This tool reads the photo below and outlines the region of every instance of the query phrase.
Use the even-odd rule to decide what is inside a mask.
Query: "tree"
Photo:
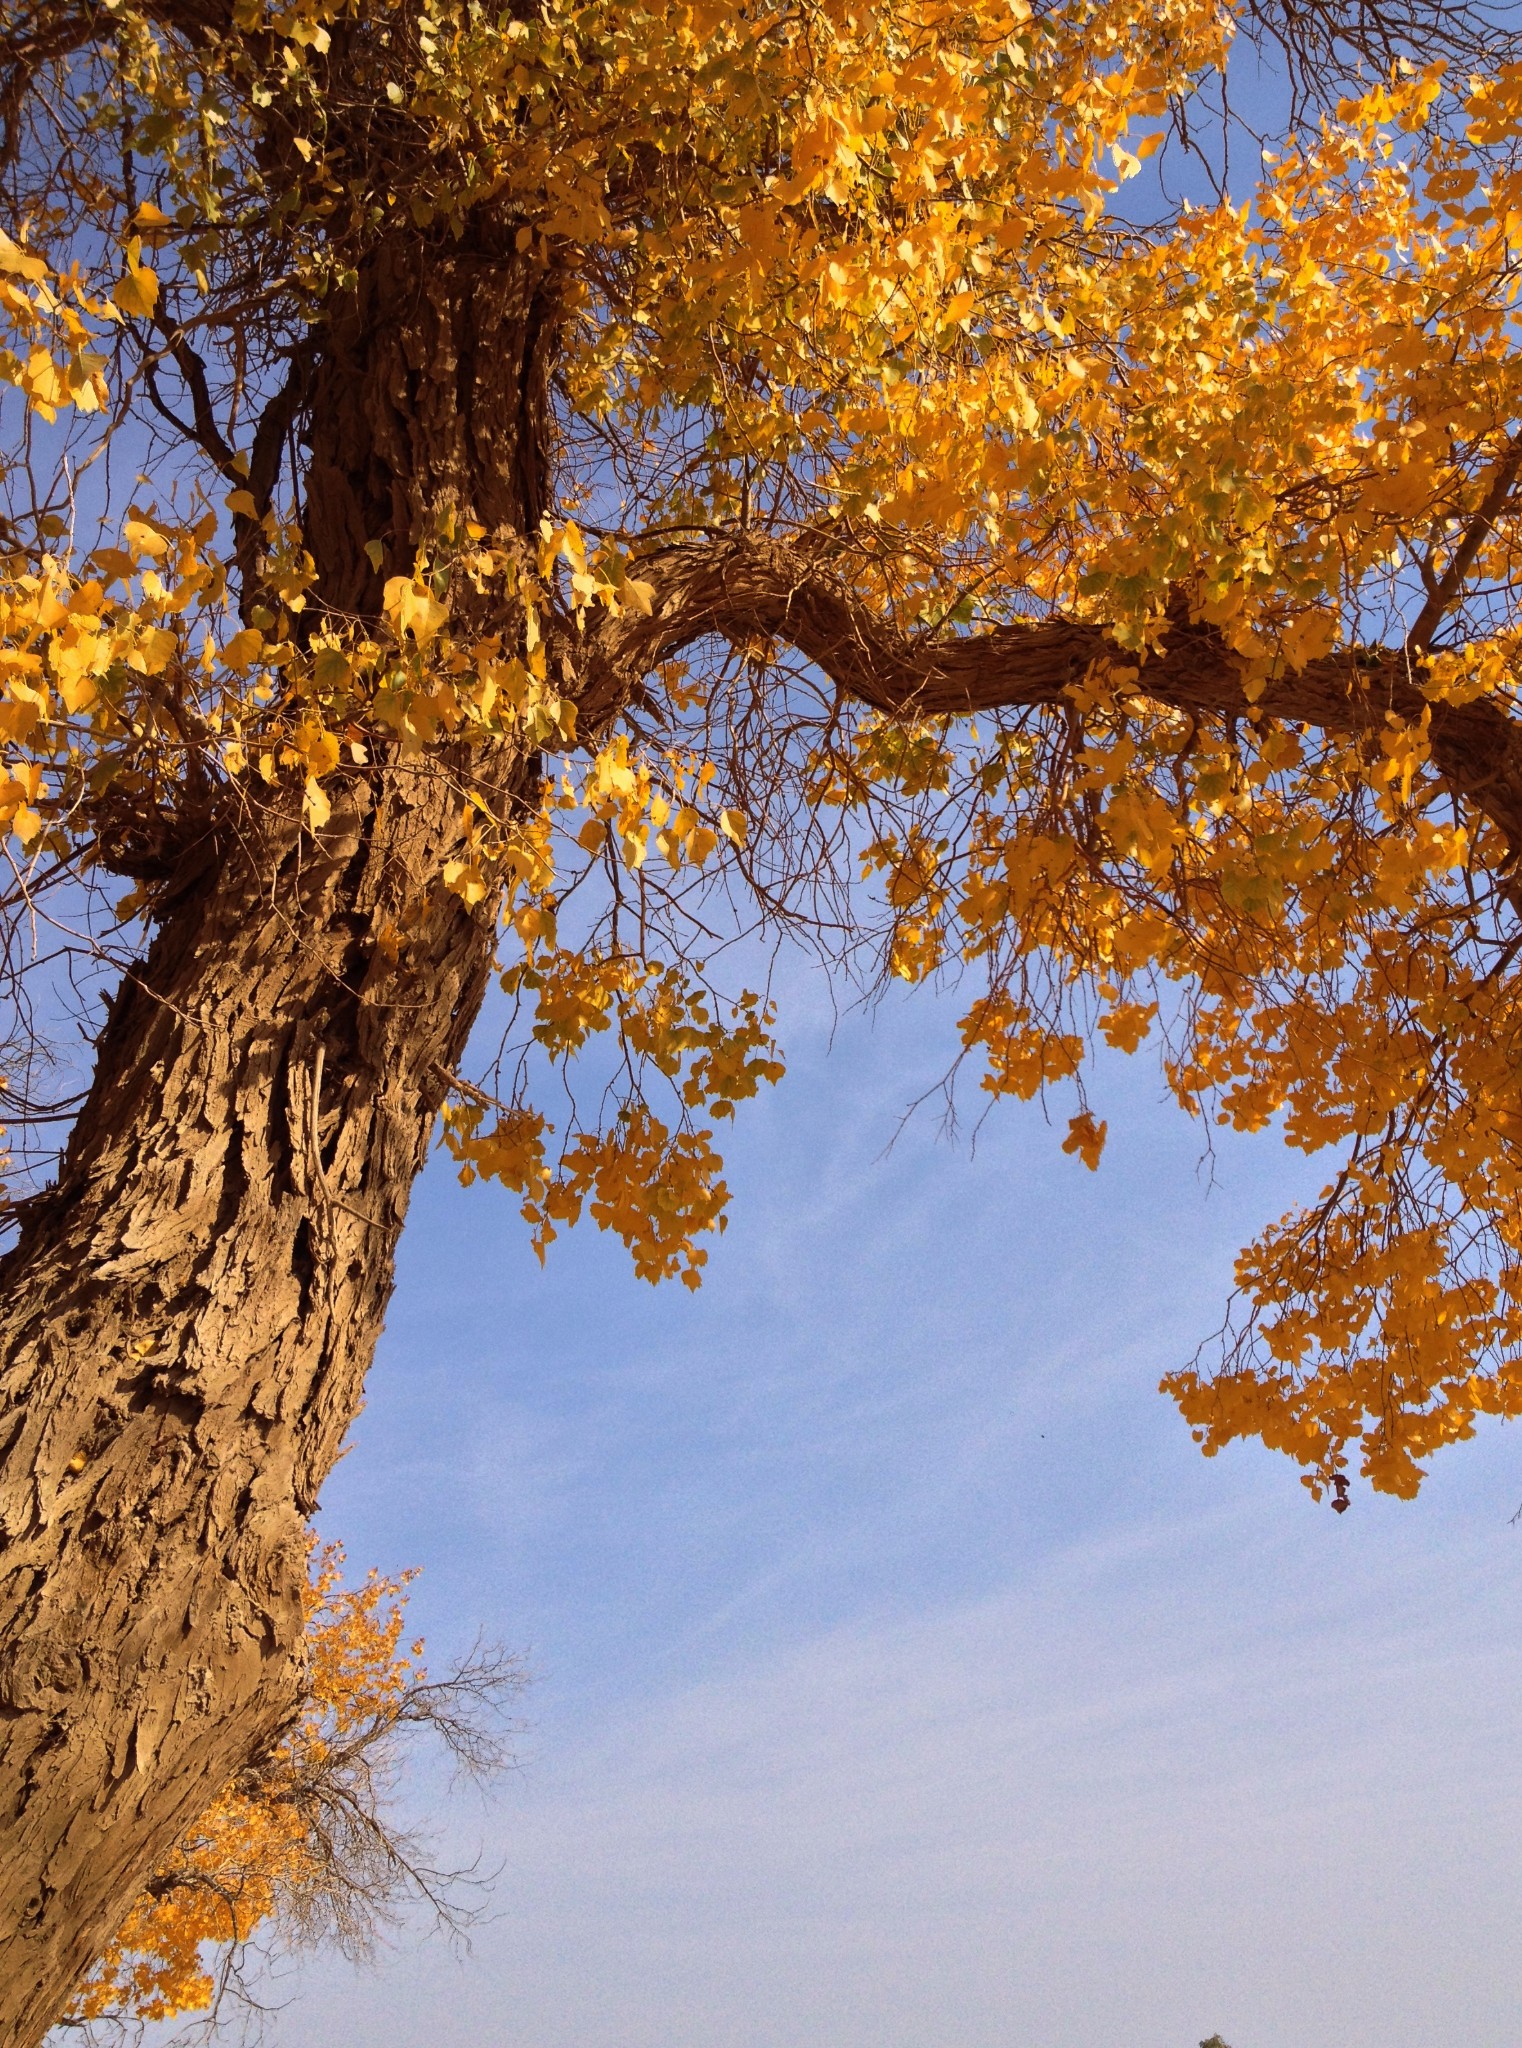
[[[387,1579],[372,1571],[358,1587],[342,1586],[343,1550],[333,1544],[314,1554],[306,1605],[303,1681],[298,1711],[275,1743],[243,1767],[191,1829],[156,1863],[140,1895],[67,2009],[63,2022],[94,2037],[189,2013],[219,2014],[230,1992],[245,1997],[242,1972],[249,1946],[266,1934],[294,1947],[328,1940],[353,1957],[369,1953],[379,1924],[406,1902],[422,1899],[452,1931],[468,1925],[472,1913],[461,1887],[473,1874],[440,1870],[428,1863],[426,1845],[399,1831],[386,1812],[405,1741],[424,1730],[440,1737],[457,1762],[478,1779],[501,1769],[509,1759],[499,1732],[502,1706],[522,1685],[521,1669],[509,1657],[480,1647],[442,1679],[430,1679],[421,1663],[422,1641],[401,1647],[409,1573]]]
[[[0,2029],[29,2048],[69,2000],[159,1857],[287,1721],[298,1693],[306,1521],[361,1397],[408,1198],[437,1121],[463,1172],[515,1188],[540,1249],[584,1210],[625,1237],[641,1274],[695,1282],[727,1201],[712,1126],[779,1073],[766,949],[792,935],[866,987],[976,975],[956,1060],[989,1096],[1071,1098],[1065,1149],[1096,1168],[1106,1131],[1086,1088],[1086,1047],[1154,1044],[1183,1107],[1337,1157],[1324,1196],[1247,1248],[1224,1346],[1167,1382],[1207,1450],[1256,1433],[1342,1505],[1352,1458],[1374,1486],[1409,1495],[1433,1450],[1522,1405],[1519,1132],[1517,620],[1522,67],[1498,60],[1448,82],[1430,47],[1281,139],[1251,190],[1175,207],[1150,160],[1169,132],[1197,143],[1234,23],[1207,0],[803,0],[799,6],[454,0],[11,0],[0,63],[8,512],[0,587],[10,1101],[22,1194],[2,1292]],[[98,1034],[54,1180],[27,1193],[32,1120],[73,1116],[70,1015]],[[501,1050],[473,1079],[458,1070],[488,992]]]

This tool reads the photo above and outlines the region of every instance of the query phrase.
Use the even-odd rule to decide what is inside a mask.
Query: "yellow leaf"
[[[45,262],[21,248],[4,232],[0,230],[0,274],[19,276],[31,282],[41,282],[47,278],[48,270]]]
[[[140,634],[136,648],[129,658],[129,665],[146,674],[155,675],[161,673],[176,653],[179,644],[177,635],[172,631],[162,628],[147,628]]]
[[[478,866],[472,862],[454,860],[444,864],[443,876],[446,889],[459,896],[470,907],[483,900],[486,894],[486,885]]]
[[[421,647],[426,647],[435,639],[447,616],[447,608],[413,578],[398,576],[388,579],[384,587],[383,607],[398,638],[410,633]]]
[[[166,239],[164,231],[173,227],[174,223],[155,203],[145,200],[138,207],[130,223],[133,233],[150,246],[159,246]]]
[[[1069,1120],[1068,1132],[1061,1149],[1066,1154],[1076,1154],[1091,1171],[1097,1170],[1107,1134],[1107,1122],[1096,1122],[1087,1111]]]
[[[221,650],[221,658],[224,664],[241,674],[258,658],[264,648],[264,636],[257,628],[244,628],[234,635]]]
[[[149,318],[157,305],[159,288],[156,274],[144,265],[136,264],[130,266],[113,288],[112,297],[117,307],[130,317]]]
[[[65,401],[66,389],[62,374],[48,351],[39,347],[32,351],[18,379],[19,386],[37,409],[52,418],[53,409]]]
[[[123,534],[127,545],[135,554],[148,556],[156,560],[162,560],[169,551],[169,541],[153,526],[138,518],[130,518],[124,523]]]
[[[293,756],[305,762],[311,774],[318,776],[330,773],[339,764],[341,743],[338,737],[314,720],[309,720],[299,727],[293,738]]]
[[[110,641],[105,636],[72,627],[71,632],[54,640],[50,652],[50,663],[66,708],[73,714],[88,709],[97,699],[97,677],[108,663],[110,655]]]

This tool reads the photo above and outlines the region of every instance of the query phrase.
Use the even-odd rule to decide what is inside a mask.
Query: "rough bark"
[[[52,1189],[30,1204],[0,1287],[0,2043],[32,2048],[60,2014],[161,1852],[280,1725],[295,1694],[307,1518],[355,1414],[392,1285],[393,1253],[437,1105],[479,1006],[493,957],[493,905],[467,910],[440,879],[460,840],[464,774],[506,808],[527,795],[534,764],[502,752],[391,763],[353,780],[315,837],[277,804],[260,812],[231,796],[192,848],[145,961],[122,983],[99,1041],[96,1075]],[[382,573],[393,573],[442,505],[521,533],[538,511],[548,319],[544,279],[491,247],[458,247],[427,269],[416,246],[382,251],[320,341],[314,373],[308,530],[325,604],[363,612],[379,593],[366,542],[381,542]]]
[[[173,1838],[282,1719],[292,1701],[305,1569],[304,1526],[356,1408],[391,1286],[392,1257],[447,1066],[456,1059],[483,990],[492,942],[484,920],[438,894],[437,873],[457,834],[458,796],[439,779],[356,793],[318,844],[297,833],[268,861],[233,852],[168,920],[141,971],[122,986],[101,1041],[96,1081],[55,1188],[30,1213],[0,1296],[4,1428],[0,1763],[6,1846],[0,1866],[0,1922],[16,1947],[3,1976],[8,2041],[36,2040],[111,1933],[153,1853]],[[380,926],[411,927],[395,966],[375,943]]]
[[[399,238],[378,250],[350,296],[336,308],[326,327],[312,396],[305,527],[319,570],[321,603],[334,611],[374,615],[385,576],[411,572],[416,541],[428,538],[435,513],[448,506],[468,514],[494,533],[530,533],[544,510],[548,428],[548,375],[558,310],[556,280],[515,254],[510,222],[494,232],[483,223],[471,240],[428,252],[419,238]],[[378,565],[366,548],[380,543]]]

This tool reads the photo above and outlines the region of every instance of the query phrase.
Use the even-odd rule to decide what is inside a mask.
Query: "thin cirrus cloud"
[[[436,1647],[485,1627],[526,1650],[535,1673],[523,1766],[487,1814],[441,1804],[446,1831],[500,1867],[495,1916],[462,1960],[407,1939],[368,1976],[313,1962],[268,2034],[274,2048],[359,2039],[382,2048],[1121,2048],[1188,2048],[1217,2029],[1236,2048],[1510,2048],[1517,2038],[1519,1654],[1517,1462],[1502,1430],[1454,1454],[1415,1508],[1364,1499],[1341,1521],[1310,1503],[1287,1466],[1249,1449],[1202,1461],[1155,1383],[1218,1320],[1236,1244],[1322,1176],[1268,1142],[1228,1144],[1200,1171],[1201,1130],[1162,1108],[1143,1065],[1107,1062],[1099,1082],[1112,1145],[1098,1176],[1065,1159],[1035,1111],[998,1111],[972,1147],[945,1145],[925,1114],[884,1150],[948,1043],[947,1018],[919,1005],[796,1035],[790,1079],[734,1135],[735,1220],[697,1300],[628,1280],[615,1246],[574,1238],[537,1274],[505,1200],[425,1182],[368,1411],[325,1497],[323,1523],[360,1564],[424,1564],[415,1610]]]

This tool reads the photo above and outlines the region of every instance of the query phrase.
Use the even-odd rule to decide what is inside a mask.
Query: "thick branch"
[[[568,652],[583,676],[582,730],[595,732],[654,666],[704,637],[784,640],[821,670],[842,693],[893,715],[952,715],[1058,704],[1097,660],[1136,663],[1098,624],[1062,618],[1000,626],[980,635],[899,631],[853,593],[815,553],[796,545],[750,538],[679,546],[638,565],[657,593],[652,615],[605,620]],[[1255,703],[1261,713],[1332,733],[1358,735],[1381,731],[1390,715],[1416,724],[1430,707],[1432,758],[1448,785],[1491,818],[1513,850],[1522,849],[1522,728],[1489,698],[1464,706],[1430,704],[1418,686],[1405,649],[1340,651],[1269,683]],[[1210,624],[1171,623],[1163,647],[1144,658],[1137,687],[1153,700],[1195,715],[1240,719],[1253,711],[1245,665]]]

